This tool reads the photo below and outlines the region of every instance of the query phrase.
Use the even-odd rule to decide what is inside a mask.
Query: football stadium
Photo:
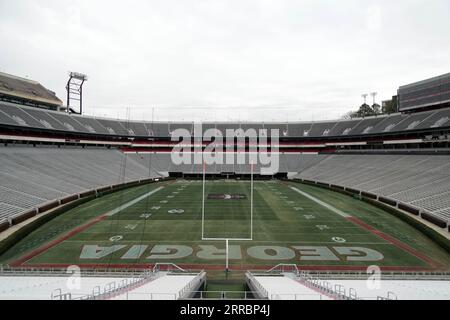
[[[86,115],[83,95],[96,80],[78,72],[69,72],[64,103],[52,89],[26,77],[0,72],[0,300],[278,300],[450,300],[450,73],[442,73],[407,84],[398,83],[394,99],[383,102],[383,109],[395,104],[393,111],[381,113],[379,104],[368,105],[365,100],[358,113],[336,120],[237,121],[224,119],[198,121],[193,117],[169,121]]]
[[[396,299],[449,298],[450,239],[450,157],[448,153],[450,124],[449,93],[450,75],[446,75],[399,88],[400,108],[406,95],[414,96],[419,108],[434,104],[437,99],[422,99],[438,83],[443,107],[430,110],[337,121],[270,123],[185,123],[139,122],[85,116],[58,110],[61,101],[38,83],[1,73],[2,100],[0,104],[1,140],[1,230],[2,298],[87,299],[183,299],[222,298],[261,299]],[[76,289],[65,286],[70,268],[88,278],[88,283]],[[378,290],[367,291],[364,281],[379,273],[380,281],[389,283]],[[57,107],[42,108],[41,101]],[[29,92],[38,92],[38,97],[31,97]],[[251,132],[263,133],[255,138]]]

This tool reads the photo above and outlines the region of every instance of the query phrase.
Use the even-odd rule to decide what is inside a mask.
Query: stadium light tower
[[[360,95],[362,96],[364,100],[364,104],[366,104],[367,99],[368,95],[369,94],[364,94]]]
[[[376,97],[378,93],[376,92],[372,92],[371,95],[373,99],[373,105],[377,104],[376,103]]]
[[[70,106],[71,101],[78,101],[79,112],[75,111],[75,113],[82,114],[82,110],[83,104],[82,100],[83,94],[83,86],[84,82],[88,79],[87,75],[76,72],[69,72],[69,79],[66,86],[67,94],[67,112],[70,113],[71,111],[71,104]]]

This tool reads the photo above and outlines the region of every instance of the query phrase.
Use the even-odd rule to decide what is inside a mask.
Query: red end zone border
[[[56,246],[66,240],[86,230],[95,224],[106,219],[108,216],[104,214],[85,224],[74,229],[68,233],[34,250],[11,263],[11,266],[16,267],[23,267],[24,263]]]
[[[443,267],[441,264],[433,260],[423,253],[415,249],[395,238],[377,229],[366,223],[360,219],[352,216],[346,219],[383,239],[389,242],[398,248],[410,254],[423,261],[429,265],[434,269],[439,269]]]

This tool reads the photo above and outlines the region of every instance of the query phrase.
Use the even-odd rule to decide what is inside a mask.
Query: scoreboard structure
[[[424,80],[414,83],[402,86],[398,90],[399,112],[413,111],[419,109],[442,106],[442,107],[450,105],[450,73],[448,73],[443,75]]]

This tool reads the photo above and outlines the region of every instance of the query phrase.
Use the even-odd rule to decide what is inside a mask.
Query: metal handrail
[[[152,273],[150,274],[147,273],[144,277],[140,278],[136,278],[126,279],[125,284],[120,285],[120,283],[116,288],[116,282],[112,282],[105,285],[102,293],[99,286],[93,288],[92,294],[89,294],[72,299],[75,300],[106,300],[127,293],[131,290],[153,280],[157,279],[160,275]]]
[[[186,270],[173,263],[156,263],[153,268],[153,272],[156,272],[161,271],[160,268],[162,266],[173,267],[175,271],[187,272]],[[170,271],[169,269],[168,271]]]
[[[265,271],[269,273],[274,271],[280,268],[281,268],[281,273],[285,272],[284,271],[284,268],[289,267],[293,268],[294,269],[296,274],[300,273],[299,272],[298,266],[295,264],[279,264],[275,266],[267,271]]]
[[[250,281],[258,290],[259,295],[264,298],[268,298],[269,294],[267,290],[262,286],[256,278],[252,273],[253,272],[248,271],[246,274],[246,276]]]
[[[259,292],[253,291],[190,291],[189,293],[196,298],[182,298],[180,299],[187,300],[199,299],[206,300],[215,300],[238,299],[257,299]],[[206,297],[207,295],[214,296],[211,297]]]
[[[178,299],[180,299],[190,292],[193,286],[199,286],[204,280],[206,276],[206,272],[202,271],[193,279],[177,293]]]
[[[13,276],[33,276],[37,275],[42,276],[67,276],[67,268],[44,268],[22,267],[12,267],[8,266],[0,265],[0,275]],[[113,277],[128,276],[137,276],[145,274],[150,271],[147,269],[143,269],[135,268],[137,269],[103,268],[83,268],[79,270],[82,276],[94,276],[105,275]]]

